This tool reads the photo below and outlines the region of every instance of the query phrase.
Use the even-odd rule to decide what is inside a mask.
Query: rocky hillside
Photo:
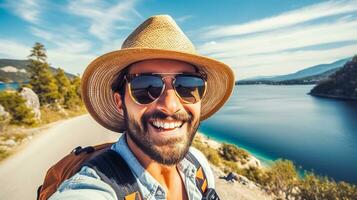
[[[344,99],[352,99],[357,100],[357,55],[351,61],[346,63],[343,68],[331,75],[325,80],[321,82],[317,85],[311,90],[310,94],[318,96],[337,98]]]
[[[29,77],[28,71],[28,67],[27,65],[31,62],[28,60],[22,60],[4,59],[0,59],[0,81],[3,82],[27,82]],[[50,67],[50,69],[53,73],[57,72],[57,69],[53,67]],[[68,78],[72,78],[75,76],[74,75],[67,73],[66,74]]]
[[[237,81],[236,84],[244,85],[249,84],[260,84],[279,85],[283,85],[306,84],[315,84],[323,80],[343,67],[345,63],[351,60],[353,58],[349,57],[349,58],[342,59],[328,64],[322,64],[309,67],[291,74],[276,76],[272,76],[264,77],[264,76]]]

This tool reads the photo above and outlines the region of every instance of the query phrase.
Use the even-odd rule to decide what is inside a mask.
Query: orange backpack
[[[56,192],[57,189],[64,180],[68,179],[78,172],[82,166],[82,163],[99,154],[110,147],[113,143],[107,143],[92,147],[88,147],[84,148],[79,147],[75,148],[72,152],[63,158],[49,169],[46,174],[43,185],[38,188],[38,195],[37,200],[47,200],[52,194]]]

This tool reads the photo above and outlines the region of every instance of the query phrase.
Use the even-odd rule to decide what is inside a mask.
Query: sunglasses
[[[128,82],[129,92],[131,97],[136,103],[141,104],[149,104],[157,100],[161,96],[165,89],[166,85],[164,81],[167,77],[172,77],[172,81],[171,83],[178,98],[182,100],[185,104],[192,104],[197,102],[201,100],[204,95],[206,90],[207,78],[205,74],[201,73],[143,73],[139,74],[129,74],[125,75],[124,79]]]

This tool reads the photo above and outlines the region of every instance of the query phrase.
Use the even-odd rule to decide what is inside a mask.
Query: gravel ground
[[[215,175],[215,178],[216,190],[221,200],[273,200],[273,197],[267,194],[259,188],[252,182],[248,185],[244,185],[236,181],[237,182],[226,181],[225,179],[219,178],[225,175],[224,174],[224,173],[218,169],[216,167],[212,166],[213,171]]]

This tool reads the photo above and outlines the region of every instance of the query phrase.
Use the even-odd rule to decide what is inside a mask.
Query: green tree
[[[43,62],[42,63],[46,62],[47,57],[45,48],[43,44],[36,42],[34,46],[31,51],[31,54],[28,56],[33,59],[34,59],[39,62]]]
[[[79,98],[83,98],[81,96],[81,77],[80,79],[79,75],[78,75],[74,77],[71,82],[74,88],[76,93]]]
[[[66,108],[71,109],[75,109],[82,105],[82,102],[76,91],[76,87],[72,85],[71,85],[69,89],[69,90],[64,97],[64,104]]]
[[[11,117],[11,119],[10,123],[15,124],[19,124],[32,125],[36,123],[36,119],[34,118],[35,116],[31,109],[26,106],[26,100],[22,98],[20,94],[17,92],[11,92],[3,91],[1,92],[0,93],[0,104],[4,107],[6,111],[10,113]]]
[[[311,90],[311,94],[313,94],[325,96],[333,96],[343,98],[350,98],[357,99],[357,78],[356,80],[357,74],[357,55],[353,57],[351,61],[347,62],[344,66],[333,74],[330,75],[327,79],[322,81],[318,84]]]
[[[63,69],[59,68],[58,69],[56,75],[55,73],[55,78],[57,83],[59,95],[59,99],[61,104],[65,104],[64,103],[65,96],[68,96],[68,94],[71,89],[71,83],[70,81],[65,74]]]
[[[40,43],[36,43],[32,50],[29,56],[30,62],[29,66],[30,80],[29,84],[34,92],[39,96],[41,106],[49,104],[55,104],[59,98],[58,88],[54,77],[50,70],[49,64],[46,61],[47,56],[46,55],[44,46]]]

